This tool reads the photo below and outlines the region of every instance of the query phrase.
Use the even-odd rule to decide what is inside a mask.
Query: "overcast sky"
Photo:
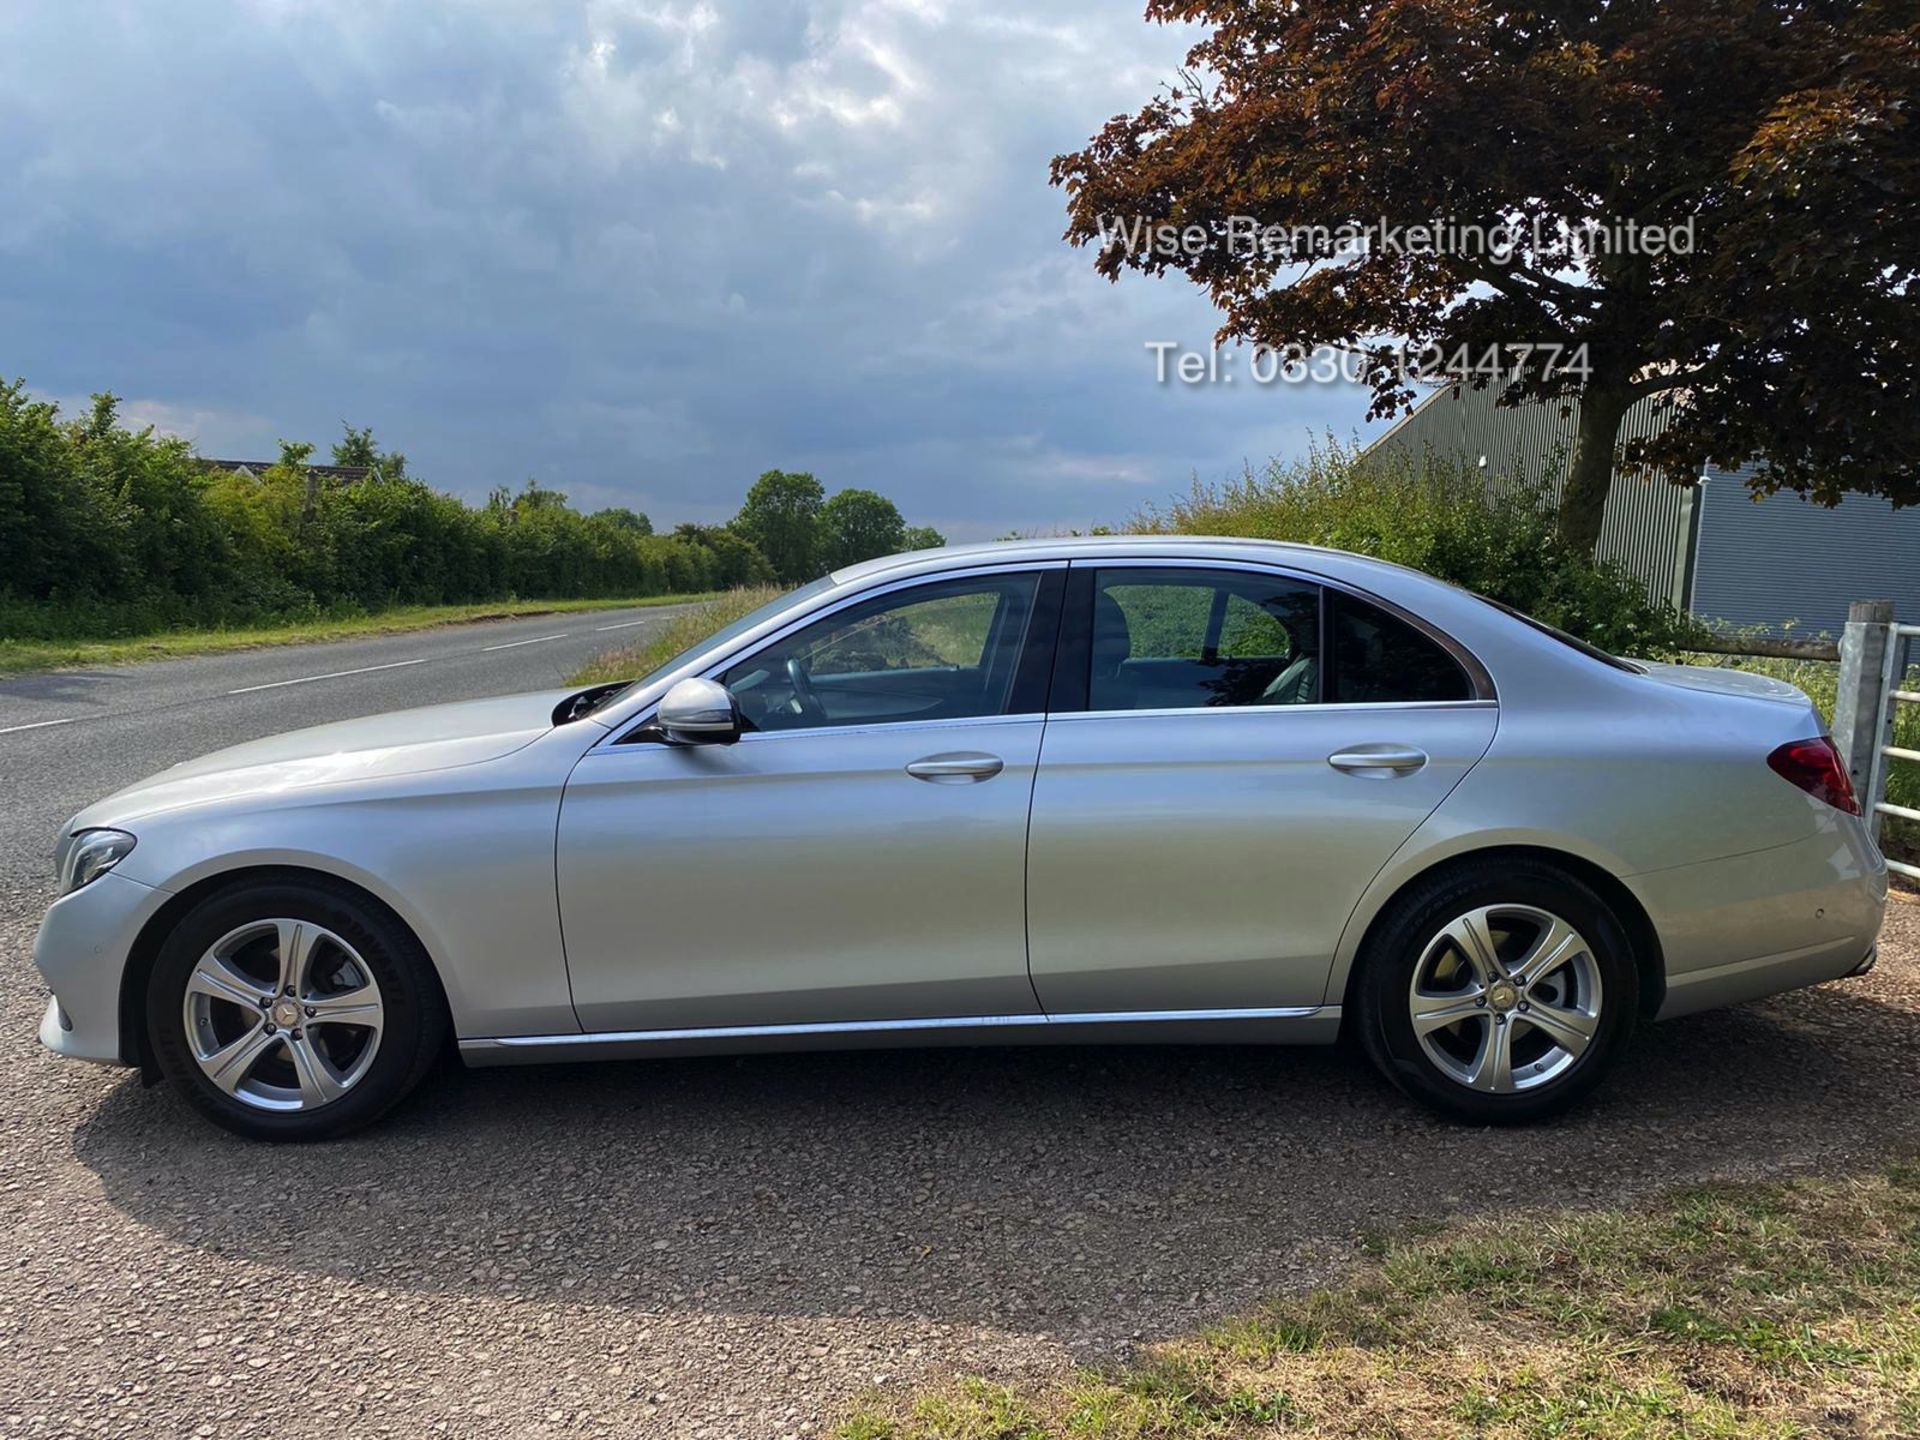
[[[496,0],[453,5],[410,0],[14,1],[0,6],[0,370],[68,402],[111,387],[137,416],[193,438],[206,455],[271,456],[278,436],[332,443],[343,420],[369,425],[431,481],[472,498],[535,474],[585,507],[631,504],[661,524],[725,518],[764,468],[812,469],[828,487],[873,487],[955,538],[1122,520],[1142,502],[1361,426],[1365,400],[1351,387],[1185,387],[1156,385],[1149,340],[1207,345],[1216,319],[1185,280],[1104,282],[1063,240],[1063,196],[1046,185],[1047,163],[1170,78],[1186,44],[1180,32],[1146,25],[1130,0]]]

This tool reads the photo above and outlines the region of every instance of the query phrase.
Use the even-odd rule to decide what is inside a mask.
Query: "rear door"
[[[1437,636],[1370,599],[1326,588],[1312,576],[1199,562],[1100,566],[1074,563],[1029,826],[1028,952],[1039,1002],[1051,1014],[1307,1008],[1321,1004],[1338,938],[1370,879],[1490,747],[1498,711],[1487,689]]]

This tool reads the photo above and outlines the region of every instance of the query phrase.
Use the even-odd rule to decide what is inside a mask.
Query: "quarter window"
[[[1474,698],[1473,687],[1463,667],[1441,645],[1408,623],[1370,603],[1343,592],[1329,591],[1331,649],[1330,700],[1341,703],[1430,702],[1466,701]]]
[[[978,717],[1005,714],[1040,579],[1032,573],[941,582],[890,593],[832,615],[734,665],[719,677],[735,695],[748,728],[763,731]]]

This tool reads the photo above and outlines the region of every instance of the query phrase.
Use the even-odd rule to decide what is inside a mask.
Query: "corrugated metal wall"
[[[1597,552],[1642,580],[1651,598],[1665,599],[1708,620],[1736,627],[1838,633],[1853,599],[1893,599],[1901,619],[1920,623],[1920,506],[1896,511],[1886,500],[1852,495],[1832,510],[1786,494],[1755,501],[1744,485],[1751,468],[1709,471],[1703,484],[1671,485],[1662,478],[1616,473]],[[1563,415],[1558,404],[1497,408],[1491,388],[1440,391],[1369,447],[1368,454],[1395,451],[1457,460],[1484,473],[1491,488],[1519,479],[1545,484],[1558,496],[1577,425],[1577,402]],[[1643,401],[1623,421],[1622,438],[1650,434],[1662,422]]]
[[[1440,390],[1367,449],[1371,454],[1397,450],[1414,456],[1457,457],[1486,476],[1491,488],[1516,480],[1545,485],[1558,498],[1578,427],[1578,402],[1497,407],[1497,386],[1476,390],[1465,386]],[[1599,558],[1616,563],[1643,582],[1649,597],[1685,607],[1689,536],[1693,521],[1694,487],[1669,484],[1663,477],[1620,472],[1615,477],[1597,550]],[[1665,422],[1645,400],[1630,410],[1622,424],[1622,438],[1651,435]]]
[[[1692,609],[1703,618],[1742,627],[1792,628],[1797,634],[1839,633],[1852,600],[1893,599],[1897,617],[1908,623],[1920,622],[1920,507],[1895,511],[1887,500],[1853,494],[1832,510],[1786,493],[1755,500],[1744,484],[1751,467],[1738,471],[1710,470],[1703,488],[1704,504],[1698,545]]]

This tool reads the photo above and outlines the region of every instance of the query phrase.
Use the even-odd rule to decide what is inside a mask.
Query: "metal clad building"
[[[1736,471],[1710,469],[1700,488],[1705,501],[1698,543],[1692,607],[1698,615],[1740,627],[1792,628],[1799,633],[1839,632],[1852,599],[1894,599],[1897,616],[1908,623],[1920,622],[1920,507],[1895,510],[1885,498],[1854,495],[1832,510],[1784,492],[1755,500],[1745,486],[1751,467]]]
[[[1660,476],[1620,470],[1615,473],[1597,553],[1642,581],[1650,598],[1666,600],[1711,622],[1810,633],[1838,632],[1854,599],[1894,599],[1899,617],[1920,621],[1920,506],[1897,511],[1885,500],[1853,495],[1831,510],[1787,494],[1754,501],[1744,483],[1747,470],[1710,470],[1694,484],[1675,485]],[[1519,480],[1544,484],[1557,498],[1576,433],[1578,402],[1498,407],[1493,387],[1440,389],[1366,450],[1449,460],[1485,475],[1491,488]],[[1644,400],[1623,421],[1621,439],[1651,435],[1663,421]]]

